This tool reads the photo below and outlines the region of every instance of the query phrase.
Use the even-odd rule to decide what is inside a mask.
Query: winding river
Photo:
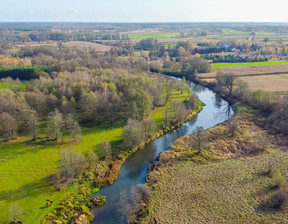
[[[185,123],[179,128],[166,134],[150,143],[143,149],[139,150],[134,154],[128,157],[121,169],[118,178],[114,184],[101,189],[96,195],[107,195],[107,199],[105,205],[99,208],[92,209],[92,213],[96,216],[92,224],[115,224],[120,223],[120,215],[118,211],[120,204],[120,192],[126,189],[129,193],[130,188],[139,184],[144,184],[146,175],[149,167],[150,167],[161,152],[168,150],[177,139],[183,136],[193,134],[197,126],[202,126],[205,130],[225,121],[234,113],[228,103],[222,99],[214,92],[202,86],[191,83],[191,87],[194,93],[196,93],[202,102],[206,105],[201,112],[200,112],[193,118],[189,121]]]

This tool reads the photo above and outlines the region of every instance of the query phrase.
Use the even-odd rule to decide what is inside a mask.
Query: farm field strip
[[[288,61],[277,61],[275,62],[251,62],[235,63],[223,63],[211,64],[212,69],[213,68],[216,68],[232,66],[243,66],[260,65],[273,65],[277,64],[275,65],[282,64],[288,64]]]

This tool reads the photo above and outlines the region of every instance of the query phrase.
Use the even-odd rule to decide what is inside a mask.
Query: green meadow
[[[0,89],[12,89],[10,90],[14,89],[19,87],[17,86],[19,85],[15,84],[6,83],[0,80]],[[26,91],[27,85],[31,82],[29,81],[21,81],[21,91]]]
[[[9,206],[11,204],[16,204],[20,206],[23,212],[24,223],[39,223],[40,220],[64,198],[66,194],[72,191],[73,187],[68,188],[64,191],[55,191],[50,182],[50,177],[58,170],[59,150],[64,146],[70,147],[72,145],[80,152],[84,154],[92,150],[96,152],[101,157],[104,155],[102,149],[102,142],[106,140],[110,141],[112,146],[116,148],[120,144],[122,137],[122,128],[117,128],[103,129],[98,127],[88,128],[84,127],[82,130],[82,140],[78,143],[74,143],[70,137],[65,137],[63,142],[43,142],[39,141],[34,143],[30,141],[30,137],[24,136],[18,137],[18,139],[11,142],[0,142],[0,203],[0,223],[4,222],[7,217]],[[54,201],[51,207],[45,208],[46,198]]]
[[[130,39],[133,40],[140,40],[148,38],[165,39],[170,39],[177,38],[179,35],[179,33],[145,33],[140,32],[138,33],[127,33]]]
[[[241,63],[223,63],[215,64],[211,64],[211,68],[215,68],[231,66],[243,66],[260,65],[267,65],[272,64],[270,65],[277,64],[288,64],[288,61],[276,61],[274,62],[249,62],[245,63],[247,62]]]
[[[75,190],[76,186],[71,186],[63,191],[56,191],[51,183],[51,176],[58,170],[59,152],[62,147],[69,147],[73,146],[80,153],[85,154],[92,150],[97,153],[99,158],[103,157],[104,153],[102,149],[102,144],[104,140],[109,141],[114,151],[126,149],[121,148],[122,138],[122,127],[109,128],[93,127],[82,127],[82,138],[80,142],[73,142],[72,137],[64,136],[63,141],[53,142],[45,141],[45,124],[43,121],[40,126],[40,139],[36,142],[32,142],[31,137],[26,135],[20,136],[15,140],[8,142],[0,141],[0,219],[0,223],[4,223],[8,217],[8,212],[10,204],[15,204],[19,206],[23,212],[23,223],[35,224],[40,222],[43,217],[50,211],[68,194]],[[152,116],[160,128],[164,117],[165,107],[157,108],[152,112]],[[186,100],[188,97],[187,91],[181,94],[179,90],[172,93],[171,100],[176,99],[182,101]],[[46,208],[46,199],[54,201],[51,207]]]

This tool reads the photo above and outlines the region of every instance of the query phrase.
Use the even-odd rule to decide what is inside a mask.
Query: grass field
[[[105,52],[110,50],[111,48],[111,46],[104,45],[91,42],[79,41],[70,41],[66,43],[63,43],[64,46],[71,47],[86,48],[90,48],[97,51],[101,52]]]
[[[177,223],[181,224],[188,223],[203,223],[288,223],[288,211],[272,213],[259,213],[256,209],[263,200],[265,201],[268,197],[265,191],[271,182],[271,178],[262,176],[257,173],[265,171],[272,156],[268,155],[264,155],[244,160],[229,160],[219,163],[212,163],[204,165],[196,165],[191,161],[180,162],[172,168],[162,172],[163,178],[159,184],[159,187],[153,192],[153,196],[149,206],[149,216],[144,219],[143,223],[151,223],[151,217],[155,217],[158,223]],[[273,153],[273,159],[275,162],[275,169],[281,172],[287,181],[288,176],[287,173],[288,169],[287,165],[288,153]]]
[[[29,136],[19,136],[17,140],[6,142],[0,141],[0,219],[0,223],[4,223],[7,217],[10,204],[16,204],[20,206],[23,212],[23,223],[36,224],[51,210],[69,193],[75,189],[72,187],[60,192],[55,190],[49,182],[49,177],[58,170],[59,150],[64,146],[68,147],[71,145],[81,153],[85,154],[91,150],[95,151],[100,158],[105,155],[102,149],[102,144],[104,140],[109,141],[114,151],[120,150],[122,139],[122,128],[112,128],[106,129],[98,127],[82,127],[82,139],[79,143],[74,143],[71,137],[64,137],[64,142],[48,142],[39,140],[38,142],[31,142]],[[162,124],[164,108],[157,108],[152,113],[153,117],[156,121],[158,125]],[[177,91],[172,94],[172,99],[177,99],[183,101],[187,98],[187,92],[181,93]],[[41,123],[40,138],[45,138],[45,124]],[[54,201],[51,207],[45,208],[46,198]]]
[[[147,33],[143,32],[135,33],[137,32],[133,33],[135,32],[131,33],[127,33],[130,39],[133,40],[140,40],[149,38],[164,39],[170,39],[177,38],[178,35],[179,37],[179,33]]]
[[[47,179],[58,170],[59,151],[62,146],[74,144],[69,137],[65,138],[64,143],[45,143],[45,144],[29,142],[30,137],[19,137],[16,141],[8,143],[1,142],[0,147],[0,153],[1,157],[0,164],[0,182],[5,184],[0,184],[0,223],[6,219],[8,210],[10,204],[18,204],[22,209],[24,213],[24,223],[38,223],[48,211],[49,211],[72,189],[69,189],[63,192],[55,191]],[[117,146],[122,137],[122,128],[103,129],[95,127],[96,128],[82,128],[82,141],[74,146],[79,152],[86,153],[91,150],[95,151],[99,156],[103,156],[102,147],[102,142],[106,140],[110,141],[112,146]],[[42,208],[46,202],[46,198],[54,201],[52,206],[48,208]]]
[[[214,68],[224,67],[233,66],[243,66],[260,65],[273,65],[284,64],[288,64],[288,61],[277,61],[275,62],[249,62],[245,63],[247,62],[241,63],[227,63],[211,64],[211,67]]]
[[[222,35],[227,36],[242,35],[250,35],[250,32],[246,32],[240,31],[229,29],[222,29]]]
[[[168,108],[170,105],[170,103],[167,103],[166,106],[162,107],[155,108],[152,113],[152,117],[155,121],[158,128],[162,128],[164,116],[164,113],[167,107]],[[178,100],[182,102],[188,99],[189,98],[187,92],[183,92],[183,94],[179,91],[176,92],[175,91],[171,98],[171,100]],[[191,91],[188,92],[191,94]]]
[[[0,89],[13,89],[18,87],[18,85],[16,84],[9,84],[5,83],[0,80]],[[22,86],[21,89],[22,91],[26,91],[27,85],[31,82],[29,81],[21,81]]]
[[[287,161],[288,157],[287,144],[287,137],[280,135],[269,135],[267,131],[259,126],[253,121],[259,114],[248,108],[241,106],[243,117],[237,117],[238,123],[237,133],[232,137],[224,123],[209,129],[205,132],[209,143],[206,142],[205,150],[201,152],[192,149],[194,136],[186,136],[177,140],[169,150],[161,154],[154,169],[148,176],[148,184],[153,186],[152,197],[148,205],[149,212],[141,223],[145,224],[152,223],[156,219],[158,223],[173,223],[177,224],[202,223],[283,223],[288,223],[288,208],[263,210],[263,207],[277,191],[280,188],[287,191],[288,183],[288,170]],[[266,150],[260,149],[255,136],[267,136]],[[274,187],[280,177],[281,187]],[[270,163],[272,167],[270,174],[266,175]]]
[[[165,46],[165,49],[173,48],[176,47],[177,44],[175,43],[170,43],[172,44],[167,44],[163,45]]]
[[[288,74],[285,74],[281,75],[269,75],[253,76],[239,77],[239,79],[243,81],[248,83],[249,87],[252,91],[255,91],[259,89],[266,91],[275,92],[283,92],[288,91]]]
[[[135,56],[140,57],[141,55],[141,51],[136,51],[132,54]],[[145,53],[148,55],[149,55],[149,51],[142,51]]]

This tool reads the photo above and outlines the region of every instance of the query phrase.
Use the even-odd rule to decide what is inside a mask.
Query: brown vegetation
[[[269,75],[274,74],[283,74],[288,73],[288,65],[286,64],[277,64],[273,65],[263,65],[243,66],[230,66],[213,69],[211,73],[207,73],[199,74],[196,76],[201,79],[209,79],[216,78],[217,74],[220,73],[228,73],[233,74],[238,77],[247,76]]]
[[[143,223],[167,223],[228,223],[232,222],[237,223],[255,222],[272,223],[282,223],[287,221],[287,183],[288,179],[286,161],[288,156],[287,139],[282,135],[272,135],[263,129],[261,116],[248,112],[228,122],[228,127],[222,124],[212,128],[205,132],[208,141],[204,150],[199,155],[193,143],[197,139],[197,135],[188,136],[178,139],[170,149],[159,156],[159,160],[147,177],[148,183],[154,190],[148,206],[149,214],[141,222]],[[234,129],[234,123],[238,123],[234,136],[230,134],[230,129]],[[271,150],[282,148],[282,152]],[[280,170],[283,175],[277,174]],[[263,136],[264,140],[258,137]]]

